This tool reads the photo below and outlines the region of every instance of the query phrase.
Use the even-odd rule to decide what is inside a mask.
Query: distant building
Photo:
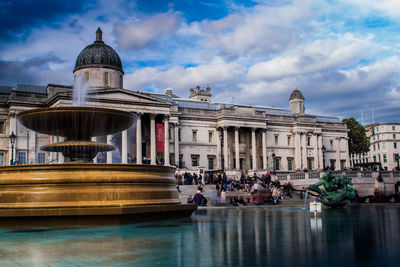
[[[319,170],[326,166],[331,166],[335,169],[342,169],[349,166],[347,128],[335,117],[314,115],[305,113],[304,97],[298,89],[293,90],[289,98],[290,110],[272,107],[212,102],[211,87],[203,89],[198,86],[189,90],[190,98],[182,98],[174,94],[172,88],[167,88],[164,94],[139,92],[123,89],[123,70],[121,61],[117,53],[103,42],[100,28],[96,33],[96,41],[82,50],[76,61],[74,72],[75,83],[87,88],[87,96],[84,105],[114,108],[136,113],[138,119],[134,127],[113,136],[96,137],[92,140],[114,144],[119,149],[115,152],[101,153],[96,157],[95,162],[128,162],[173,165],[191,170],[202,168],[206,170],[257,171],[272,171]],[[17,122],[16,115],[23,110],[41,107],[69,106],[74,104],[74,94],[72,86],[56,85],[50,84],[45,87],[41,86],[21,85],[14,87],[0,87],[0,164],[5,165],[10,163],[11,157],[10,134],[14,132],[17,136],[13,154],[17,163],[63,163],[63,156],[55,153],[41,152],[40,146],[50,143],[62,141],[63,137],[45,135],[29,131]]]
[[[381,123],[379,124],[371,124],[366,126],[366,134],[370,141],[370,148],[368,153],[359,154],[351,155],[351,161],[352,165],[359,163],[381,163],[382,168],[386,170],[391,170],[398,169],[400,164],[399,159],[400,147],[400,123]]]

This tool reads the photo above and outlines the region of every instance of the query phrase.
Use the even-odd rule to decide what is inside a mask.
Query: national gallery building
[[[102,41],[102,31],[98,29],[95,42],[82,50],[78,57],[73,71],[75,84],[79,84],[79,78],[87,89],[84,105],[89,106],[119,109],[136,114],[137,118],[136,122],[131,128],[115,135],[94,137],[99,141],[115,145],[117,150],[105,153],[99,153],[95,159],[96,163],[110,163],[114,162],[148,164],[165,164],[192,171],[200,169],[209,170],[246,171],[274,171],[287,172],[299,170],[319,170],[328,165],[336,170],[349,167],[347,128],[338,118],[305,113],[305,102],[302,93],[296,89],[288,96],[290,109],[213,102],[211,89],[198,87],[188,90],[189,98],[176,96],[171,88],[167,88],[164,94],[159,94],[127,90],[123,86],[123,70],[121,60],[116,51]],[[30,131],[23,127],[17,120],[18,113],[33,108],[67,106],[76,105],[75,90],[72,86],[50,84],[46,86],[18,85],[14,87],[0,86],[0,165],[14,164],[63,163],[65,158],[59,153],[40,151],[41,146],[64,140],[62,136],[50,136]]]

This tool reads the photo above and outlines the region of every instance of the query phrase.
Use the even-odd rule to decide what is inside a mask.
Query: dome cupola
[[[290,107],[292,114],[297,116],[300,115],[304,115],[305,108],[304,105],[304,97],[302,93],[296,88],[295,88],[290,95],[289,99]]]
[[[123,88],[123,76],[124,72],[122,66],[121,59],[115,50],[111,47],[105,44],[102,39],[102,32],[99,26],[96,32],[96,39],[93,44],[86,46],[79,55],[76,60],[74,71],[73,71],[75,81],[80,76],[84,77],[85,82],[89,84],[89,87],[116,87]]]

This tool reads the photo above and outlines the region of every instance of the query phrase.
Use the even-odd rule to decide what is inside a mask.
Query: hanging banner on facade
[[[163,143],[164,135],[164,125],[161,123],[157,123],[156,126],[156,144],[157,148],[156,151],[159,152],[163,152],[164,150],[164,141]]]

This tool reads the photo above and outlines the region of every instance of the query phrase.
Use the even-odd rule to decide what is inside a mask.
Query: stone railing
[[[386,194],[393,193],[397,190],[394,189],[397,188],[400,190],[400,172],[398,171],[351,171],[333,171],[332,174],[336,176],[342,176],[344,175],[352,179],[353,185],[358,192],[360,196],[373,194],[374,190],[377,189]],[[325,172],[320,172],[302,172],[283,174],[272,174],[272,180],[277,178],[282,182],[280,184],[290,182],[294,187],[299,188],[306,186],[306,187],[317,182],[321,178],[322,178]]]

